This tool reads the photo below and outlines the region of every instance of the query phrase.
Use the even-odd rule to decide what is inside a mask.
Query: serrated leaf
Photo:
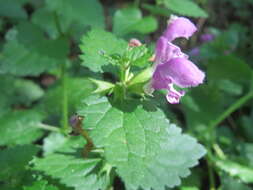
[[[197,4],[190,0],[162,0],[162,3],[169,9],[176,13],[187,16],[196,17],[207,17],[208,15],[204,10],[197,5]]]
[[[215,165],[222,170],[228,173],[230,176],[239,178],[240,179],[244,182],[247,183],[252,183],[253,181],[253,168],[248,167],[232,161],[225,159],[227,160],[222,160],[217,158],[213,161],[215,161]]]
[[[1,0],[0,3],[0,16],[5,17],[13,18],[18,19],[25,19],[27,18],[27,14],[23,7],[22,6],[23,2],[19,0]]]
[[[141,67],[142,68],[146,66],[150,63],[149,60],[152,55],[151,53],[145,45],[140,45],[142,46],[133,47],[130,49],[126,51],[124,55],[125,59],[129,60],[130,64],[133,66]]]
[[[117,39],[114,35],[108,32],[101,30],[95,29],[97,30],[92,30],[86,35],[82,38],[82,43],[80,46],[81,49],[83,54],[80,57],[83,61],[82,65],[87,67],[91,70],[95,72],[102,72],[103,70],[103,66],[107,66],[108,62],[105,57],[104,58],[101,54],[105,53],[108,55],[117,54],[121,54],[125,51],[127,47],[127,43],[121,39]]]
[[[90,135],[96,147],[105,149],[105,158],[110,165],[116,167],[116,172],[121,177],[128,189],[137,189],[141,187],[144,189],[164,189],[165,186],[172,187],[180,184],[180,177],[187,177],[190,173],[189,169],[198,163],[198,159],[204,155],[205,151],[203,147],[197,143],[195,139],[187,135],[181,134],[181,129],[172,124],[166,119],[164,114],[159,109],[146,104],[142,105],[137,102],[124,102],[125,109],[122,110],[112,106],[105,97],[101,98],[93,96],[83,100],[83,107],[80,108],[78,113],[86,118],[83,122],[83,127],[90,130]]]
[[[32,159],[33,156],[37,153],[39,149],[36,146],[32,145],[25,145],[21,146],[16,146],[11,148],[5,149],[0,151],[0,169],[1,167],[0,178],[1,180],[5,180],[9,178],[10,177],[17,175],[20,173],[24,172],[25,168]]]
[[[0,73],[13,74],[19,76],[23,76],[30,75],[35,76],[43,72],[51,69],[64,62],[67,57],[68,49],[68,43],[65,38],[53,40],[47,40],[44,36],[43,32],[37,27],[31,23],[23,22],[14,29],[10,30],[6,35],[7,41],[4,46],[2,54],[0,56]],[[15,54],[12,53],[15,52]]]
[[[116,11],[114,16],[113,19],[113,31],[116,35],[121,36],[123,36],[130,33],[134,33],[147,34],[153,32],[157,29],[157,22],[155,18],[151,16],[143,17],[141,11],[137,8],[131,7],[127,7],[129,8],[124,8]]]
[[[49,185],[47,181],[43,180],[39,181],[37,181],[32,184],[32,186],[29,186],[23,187],[23,190],[58,190],[58,188],[52,185]]]
[[[39,113],[32,110],[26,111],[15,111],[4,114],[0,119],[0,145],[9,145],[26,144],[30,143],[41,137],[43,133],[39,127],[43,118],[43,116]]]
[[[54,178],[59,179],[61,183],[69,187],[73,187],[77,190],[97,190],[99,189],[104,190],[108,184],[106,175],[97,173],[100,171],[94,170],[102,161],[99,159],[84,159],[81,155],[80,151],[84,146],[85,142],[82,137],[71,137],[73,138],[66,139],[64,143],[59,148],[55,153],[48,154],[45,158],[35,158],[33,162],[36,170],[42,171],[46,174]]]
[[[66,0],[56,0],[52,1],[50,0],[46,0],[46,2],[50,10],[55,11],[56,11],[60,18],[64,20],[68,20],[73,23],[77,23],[82,26],[88,26],[104,28],[104,16],[102,7],[98,0],[70,0],[72,1]]]

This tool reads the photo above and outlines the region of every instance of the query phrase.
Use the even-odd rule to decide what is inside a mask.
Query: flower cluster
[[[185,93],[184,91],[177,91],[173,86],[174,84],[182,88],[195,87],[202,83],[205,77],[205,75],[195,64],[188,60],[188,56],[182,52],[180,48],[172,43],[173,40],[180,37],[183,37],[187,39],[192,36],[197,29],[191,21],[186,18],[182,17],[178,17],[173,15],[169,20],[167,28],[163,34],[158,40],[156,45],[155,56],[155,60],[154,71],[153,76],[151,82],[152,88],[156,90],[165,89],[168,91],[166,97],[169,103],[174,104],[179,103],[180,99]]]

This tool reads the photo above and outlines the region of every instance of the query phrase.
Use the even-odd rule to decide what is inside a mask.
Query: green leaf
[[[37,25],[46,32],[52,39],[56,39],[62,35],[59,31],[59,28],[57,28],[57,18],[55,12],[56,11],[52,11],[47,7],[43,7],[38,9],[33,13],[32,18],[32,22]],[[73,25],[72,20],[70,20],[66,17],[61,17],[59,20],[59,25],[62,33],[67,34],[71,34],[71,35],[74,39],[79,38],[78,41],[80,38],[78,33],[83,33],[83,23],[78,23],[80,24]]]
[[[61,38],[54,40],[47,40],[44,36],[43,31],[31,23],[23,22],[15,29],[11,29],[6,35],[7,41],[4,46],[3,52],[0,56],[0,73],[15,74],[13,75],[22,76],[31,75],[35,76],[43,72],[54,68],[61,63],[64,62],[67,57],[68,51],[68,44],[67,39]]]
[[[89,80],[95,84],[97,88],[96,89],[96,90],[92,92],[94,93],[104,93],[111,92],[114,87],[114,83],[113,85],[112,83],[100,80],[98,80],[90,78]]]
[[[185,15],[185,16],[198,17],[208,17],[208,14],[201,8],[195,3],[193,1],[189,0],[163,0],[162,3],[169,9],[178,14]]]
[[[25,145],[21,146],[16,146],[11,148],[5,149],[0,151],[0,169],[1,167],[0,178],[1,180],[5,180],[11,177],[17,176],[18,175],[23,172],[24,172],[25,168],[28,164],[31,159],[32,161],[32,157],[37,153],[39,149],[36,146],[32,145]]]
[[[244,117],[243,115],[240,119],[240,126],[241,126],[240,130],[244,136],[246,140],[252,143],[253,141],[253,133],[252,129],[253,115],[250,117],[248,117],[244,115]],[[252,167],[253,165],[253,157],[252,159]]]
[[[66,86],[67,90],[68,102],[69,108],[68,106],[69,112],[69,114],[74,114],[76,108],[80,103],[82,99],[88,96],[93,92],[94,88],[93,84],[87,79],[75,78],[67,78]],[[39,109],[43,111],[49,116],[58,116],[61,114],[62,104],[63,90],[61,86],[56,86],[55,88],[49,89],[42,102],[39,106]]]
[[[153,5],[145,3],[142,3],[142,8],[147,10],[153,14],[160,15],[167,17],[169,17],[171,14],[170,10],[169,12],[168,9],[161,7],[160,7],[157,5]]]
[[[0,0],[0,16],[3,17],[7,17],[17,19],[25,19],[27,18],[27,14],[25,10],[23,9],[22,4],[23,4],[22,1],[18,0]]]
[[[117,54],[123,54],[127,47],[127,43],[121,39],[117,39],[114,35],[108,32],[101,30],[95,29],[97,30],[92,30],[86,35],[82,38],[82,43],[80,46],[81,49],[83,54],[80,57],[83,61],[82,65],[87,67],[91,70],[95,72],[102,72],[103,70],[103,66],[106,66],[108,63],[107,59],[103,56],[101,55],[104,53],[108,55]]]
[[[38,9],[33,13],[32,18],[32,22],[37,25],[41,27],[44,31],[48,33],[51,38],[56,39],[60,35],[58,30],[57,29],[56,23],[55,20],[54,13],[46,8],[47,7],[43,7],[39,9]],[[61,29],[65,32],[66,32],[66,28],[62,26],[64,25],[62,24],[61,25]],[[61,21],[62,22],[63,24],[63,21]]]
[[[124,102],[124,110],[112,106],[105,97],[101,98],[95,96],[91,96],[83,101],[83,104],[78,113],[86,118],[83,122],[83,128],[90,129],[89,133],[96,147],[105,149],[105,158],[108,163],[116,168],[117,173],[125,183],[126,187],[130,189],[137,189],[140,187],[144,189],[164,189],[165,186],[172,187],[180,184],[180,177],[187,177],[190,173],[189,168],[194,166],[198,163],[198,159],[205,154],[205,149],[201,145],[197,143],[195,139],[187,135],[181,134],[181,129],[172,124],[166,119],[164,114],[159,109],[149,105],[142,105],[132,101]]]
[[[44,92],[38,85],[31,81],[22,79],[18,79],[10,76],[0,75],[0,82],[1,80],[0,91],[2,92],[0,95],[0,106],[1,104],[0,111],[0,116],[4,113],[9,111],[11,108],[11,106],[22,105],[28,106],[32,104],[35,101],[41,98],[44,94]]]
[[[195,187],[181,187],[180,190],[199,190],[199,188]]]
[[[73,23],[76,23],[82,26],[86,26],[97,27],[103,28],[105,26],[104,21],[104,16],[102,7],[98,0],[70,0],[72,1],[66,0],[56,0],[52,1],[50,0],[46,0],[46,2],[48,6],[51,11],[56,11],[59,16],[60,20],[68,20]]]
[[[13,87],[13,97],[12,101],[15,103],[18,103],[26,105],[31,105],[31,103],[39,99],[44,95],[44,91],[42,90],[40,86],[39,86],[33,82],[28,80],[18,79],[19,80],[15,80],[12,89]],[[15,96],[17,97],[14,97]]]
[[[242,94],[243,90],[242,86],[233,81],[224,79],[225,80],[220,80],[218,84],[219,89],[220,89],[225,92],[231,95],[233,95],[237,96]]]
[[[41,137],[43,133],[39,127],[41,125],[41,121],[44,117],[39,113],[33,110],[26,111],[15,111],[4,114],[0,119],[0,145],[9,145],[26,144],[30,143]]]
[[[217,80],[223,80],[221,79],[231,80],[237,83],[249,83],[249,78],[251,78],[252,70],[244,61],[232,55],[227,55],[229,56],[220,56],[215,59],[211,60],[208,64],[208,77],[209,77],[211,81],[217,82]]]
[[[226,175],[222,175],[221,178],[221,184],[222,182],[221,189],[224,190],[249,190],[252,189],[248,186],[240,182],[240,181]]]
[[[120,10],[117,10],[113,18],[113,31],[116,35],[121,36],[123,36],[130,33],[134,33],[147,34],[153,32],[157,29],[157,22],[155,18],[151,16],[143,17],[141,11],[137,8],[132,7],[128,7]]]
[[[132,66],[135,66],[143,68],[144,67],[151,63],[150,62],[149,60],[152,55],[152,54],[145,45],[140,45],[142,46],[132,47],[132,48],[127,50],[124,55],[124,58],[128,60]]]
[[[66,138],[65,137],[65,136],[60,133],[51,133],[50,135],[43,139],[43,152],[44,156],[49,155],[49,154],[54,152],[61,147],[64,146],[64,145],[68,139]]]
[[[85,142],[82,137],[72,137],[65,140],[65,142],[59,147],[55,153],[48,154],[45,158],[35,158],[33,162],[36,170],[42,171],[46,174],[54,178],[59,179],[61,183],[69,187],[73,187],[77,190],[96,190],[100,189],[104,190],[108,184],[107,177],[104,173],[99,173],[98,166],[102,160],[93,158],[94,159],[85,159],[81,156],[80,149],[84,147]],[[53,139],[51,139],[53,144]]]
[[[244,143],[240,144],[238,148],[240,153],[240,156],[245,159],[246,159],[246,163],[248,166],[253,167],[253,144],[251,143]]]
[[[137,84],[141,84],[146,82],[150,80],[152,76],[153,70],[153,68],[151,67],[149,67],[147,68],[134,76],[129,82],[128,84],[130,88],[133,85]]]
[[[239,178],[240,179],[244,182],[247,183],[252,183],[253,181],[253,168],[248,167],[232,161],[225,159],[227,160],[223,160],[216,158],[215,161],[215,165],[222,170],[228,173],[230,176]]]
[[[182,98],[182,103],[184,112],[186,116],[187,126],[193,130],[198,131],[199,135],[207,139],[210,138],[210,134],[208,132],[207,125],[208,127],[215,117],[216,118],[223,112],[224,100],[220,91],[216,86],[202,85],[200,86],[190,90],[184,98]]]
[[[43,180],[39,181],[37,181],[32,184],[32,186],[29,186],[23,187],[23,190],[58,190],[58,188],[52,185],[49,185],[47,181]]]
[[[146,85],[149,85],[148,82],[151,78],[153,73],[153,68],[151,67],[149,67],[134,76],[129,82],[128,85],[127,90],[130,92],[142,95],[149,93],[146,89]]]

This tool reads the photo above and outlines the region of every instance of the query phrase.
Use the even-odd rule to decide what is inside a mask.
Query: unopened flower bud
[[[142,43],[137,39],[133,38],[132,40],[131,38],[128,44],[130,47],[137,47],[142,45]]]

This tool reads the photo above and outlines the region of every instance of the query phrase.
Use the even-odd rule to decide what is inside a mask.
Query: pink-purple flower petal
[[[174,58],[162,65],[163,69],[162,67],[163,73],[163,75],[169,76],[171,78],[172,82],[173,83],[180,87],[185,88],[189,87],[193,87],[197,86],[202,83],[205,77],[205,74],[193,63],[187,59],[183,58]]]
[[[177,46],[168,41],[165,37],[161,36],[158,40],[156,45],[155,62],[157,64],[165,63],[166,62],[173,58],[180,57],[188,58],[188,56],[186,54],[182,53],[180,48]]]
[[[169,40],[167,41],[172,41],[177,38],[182,37],[186,38],[187,39],[192,36],[195,31],[196,33],[197,28],[196,27],[190,20],[184,17],[171,16],[170,20],[169,20],[167,28],[164,33],[163,36],[167,38]]]
[[[168,103],[174,104],[179,103],[181,97],[185,95],[184,91],[177,91],[173,86],[174,84],[182,88],[193,87],[197,86],[204,82],[205,75],[195,64],[188,60],[188,56],[186,54],[182,53],[180,48],[172,43],[170,42],[179,37],[183,37],[188,38],[197,30],[194,24],[189,20],[187,18],[181,17],[172,16],[170,20],[167,28],[163,35],[159,38],[156,45],[155,56],[155,60],[154,71],[152,79],[150,84],[153,89],[158,90],[164,89],[168,91],[166,96]]]

